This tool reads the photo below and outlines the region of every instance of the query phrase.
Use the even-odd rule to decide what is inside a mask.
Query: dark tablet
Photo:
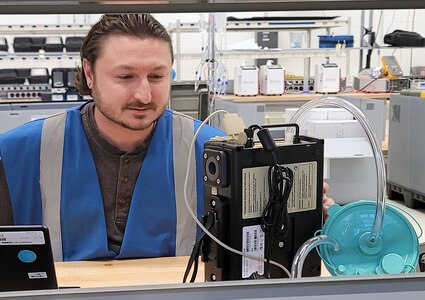
[[[0,226],[0,291],[36,290],[37,289],[58,289],[51,246],[48,230],[45,226],[36,225],[34,226]]]

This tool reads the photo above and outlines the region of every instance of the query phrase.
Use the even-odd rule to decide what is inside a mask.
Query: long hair
[[[149,14],[104,14],[98,22],[93,25],[82,43],[80,51],[81,62],[82,64],[83,59],[87,59],[93,70],[105,39],[111,35],[122,35],[139,37],[143,39],[148,38],[160,39],[168,43],[172,60],[172,63],[174,60],[172,42],[171,38],[162,24]],[[82,67],[78,67],[75,84],[81,95],[91,95],[91,90],[87,85],[86,78]]]

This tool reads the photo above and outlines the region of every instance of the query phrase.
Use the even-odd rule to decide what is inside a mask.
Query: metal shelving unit
[[[277,30],[284,30],[291,29],[308,30],[324,28],[329,28],[347,26],[351,26],[351,21],[348,19],[342,19],[320,20],[306,20],[301,19],[297,20],[293,20],[281,21],[275,20],[253,21],[241,21],[233,20],[227,22],[227,31],[240,30],[259,31],[270,30],[268,31]]]
[[[70,60],[75,61],[73,60],[79,61],[80,57],[79,53],[52,52],[42,53],[12,53],[0,52],[0,62],[2,61],[6,62],[7,61],[14,61],[18,63],[27,62],[36,62],[43,61],[47,62],[52,61],[65,61]]]
[[[297,29],[313,29],[339,27],[346,26],[350,26],[351,21],[348,19],[312,20],[314,19],[305,20],[300,19],[296,20],[281,21],[267,20],[260,21],[234,20],[230,20],[226,22],[226,30],[229,31],[237,30],[260,31],[268,30],[270,31],[274,30]],[[171,32],[195,32],[199,31],[199,27],[198,23],[188,22],[178,22],[168,29]]]
[[[307,49],[272,49],[262,50],[264,49],[256,50],[225,50],[221,51],[225,58],[237,58],[242,55],[248,58],[267,58],[271,56],[275,57],[292,58],[315,57],[323,57],[336,55],[341,56],[346,56],[348,51],[353,48],[347,48],[339,50],[337,49],[311,48]]]
[[[34,34],[59,34],[64,35],[79,34],[86,34],[90,30],[91,26],[82,24],[78,25],[72,24],[67,25],[0,25],[0,34],[5,35],[11,35]]]
[[[263,50],[265,49],[251,50],[224,50],[220,51],[222,56],[227,59],[234,59],[239,58],[242,56],[249,59],[254,58],[268,58],[272,56],[274,57],[289,58],[302,58],[307,56],[312,57],[322,57],[338,55],[339,56],[344,56],[348,55],[348,51],[357,50],[360,48],[347,48],[339,50],[335,49],[311,48],[309,49],[271,49]],[[199,58],[202,56],[198,53],[182,53],[178,55],[182,59],[194,59]]]
[[[10,48],[8,52],[0,51],[0,62],[3,63],[2,68],[13,67],[13,63],[26,63],[31,65],[29,66],[39,66],[44,63],[48,68],[70,66],[68,67],[73,67],[80,62],[80,57],[78,52],[46,52],[42,51],[34,52],[14,52]],[[58,25],[54,24],[43,24],[39,25],[0,25],[0,35],[7,36],[49,36],[53,35],[68,36],[81,36],[87,34],[91,27],[89,24],[62,24]],[[0,8],[2,7],[0,1]]]
[[[345,56],[346,60],[347,74],[349,71],[349,58],[348,51],[356,49],[354,48],[337,49],[321,48],[310,48],[311,31],[317,29],[325,29],[326,33],[330,33],[330,28],[341,27],[347,27],[348,35],[351,31],[351,19],[339,19],[334,19],[320,20],[310,19],[288,20],[283,21],[279,20],[263,20],[259,21],[241,20],[228,20],[226,24],[226,31],[230,32],[243,31],[279,31],[296,29],[306,31],[307,35],[307,48],[287,49],[269,49],[247,50],[222,50],[219,55],[226,59],[239,58],[242,56],[247,59],[258,58],[267,58],[271,56],[282,58],[305,58],[305,71],[310,70],[310,62],[309,58],[314,57]],[[176,62],[177,76],[181,73],[181,61],[184,59],[194,59],[201,58],[201,53],[183,53],[181,49],[181,34],[199,32],[199,27],[198,23],[190,22],[182,22],[178,21],[168,29],[171,34],[176,34],[175,52]],[[213,60],[216,57],[208,57]],[[305,76],[309,77],[309,73]],[[181,79],[177,77],[177,80]]]

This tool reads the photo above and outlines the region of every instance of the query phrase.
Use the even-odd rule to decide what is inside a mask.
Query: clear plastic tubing
[[[335,252],[339,251],[339,245],[335,238],[325,235],[320,235],[313,237],[306,241],[298,250],[294,257],[291,269],[291,278],[301,278],[302,274],[302,270],[304,263],[305,259],[311,250],[316,247],[322,244],[331,244]]]
[[[372,248],[378,239],[384,219],[386,194],[386,182],[385,165],[380,145],[375,135],[372,127],[362,112],[354,105],[347,101],[337,97],[331,97],[327,96],[312,100],[301,106],[294,115],[290,121],[290,123],[300,123],[308,112],[312,109],[325,106],[327,107],[331,106],[345,109],[353,115],[363,128],[366,133],[371,146],[375,161],[377,178],[377,204],[374,222],[369,240],[369,246]]]

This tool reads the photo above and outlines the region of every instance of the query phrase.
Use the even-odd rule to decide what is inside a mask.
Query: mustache
[[[127,104],[126,104],[124,108],[127,109],[135,109],[133,108],[140,109],[154,109],[155,107],[156,106],[151,103],[147,104],[140,103],[142,102],[134,101],[135,102],[131,102]]]

